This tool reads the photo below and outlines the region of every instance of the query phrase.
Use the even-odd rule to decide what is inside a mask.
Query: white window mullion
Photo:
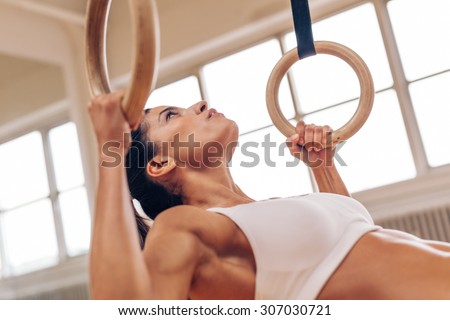
[[[56,237],[58,244],[58,251],[59,261],[62,262],[66,260],[68,256],[62,220],[60,207],[59,204],[57,184],[56,183],[55,170],[54,170],[50,144],[47,130],[41,132],[43,142],[44,152],[47,171],[48,181],[50,194],[50,198],[52,203],[53,215],[55,227]]]
[[[294,117],[295,121],[299,121],[300,119],[304,118],[305,114],[306,113],[302,112],[300,101],[298,94],[299,91],[296,87],[295,80],[292,72],[289,69],[287,73],[287,78],[290,92],[292,99],[295,112],[295,116]],[[309,180],[313,192],[319,192],[319,189],[311,168],[308,168],[308,172]],[[283,56],[289,51],[284,35],[277,37],[280,44]]]
[[[414,111],[411,97],[408,88],[409,84],[406,78],[392,26],[387,8],[387,4],[388,0],[373,0],[374,4],[389,62],[394,82],[394,89],[396,90],[410,145],[418,176],[424,175],[429,171],[429,167],[416,116]]]
[[[1,271],[0,278],[3,278],[7,277],[10,273],[11,268],[6,257],[6,253],[4,243],[2,228],[3,224],[2,221],[3,213],[4,212],[0,211],[0,258],[2,267]]]
[[[199,86],[202,99],[208,101],[209,103],[209,98],[206,85],[204,74],[202,68],[199,68],[196,73],[197,74],[193,74],[196,76]]]
[[[296,87],[295,80],[291,71],[289,70],[287,73],[287,78],[290,91],[292,99],[295,112],[295,117],[294,115],[295,120],[299,121],[302,117],[303,119],[304,114],[301,110],[300,100],[299,99],[298,95],[298,91]],[[288,51],[289,51],[284,36],[280,36],[277,38],[280,44],[283,55]]]

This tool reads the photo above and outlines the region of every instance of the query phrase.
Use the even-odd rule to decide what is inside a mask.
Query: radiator
[[[42,292],[34,295],[22,297],[19,299],[24,300],[85,300],[89,299],[89,292],[87,283],[75,286],[67,287],[52,291]]]
[[[445,206],[412,213],[393,218],[384,219],[379,221],[374,221],[379,225],[385,228],[401,230],[415,235],[423,239],[450,242],[450,206]]]

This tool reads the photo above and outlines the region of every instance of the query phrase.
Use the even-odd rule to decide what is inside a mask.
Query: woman
[[[93,299],[390,299],[450,299],[450,244],[426,241],[405,233],[376,227],[364,207],[350,197],[333,163],[331,149],[322,149],[329,127],[307,126],[301,121],[296,128],[297,134],[289,139],[291,153],[310,166],[318,182],[321,193],[285,199],[276,199],[256,202],[245,194],[233,181],[227,165],[238,137],[238,129],[235,123],[202,101],[186,109],[171,107],[158,107],[145,112],[141,123],[134,126],[132,142],[129,135],[130,128],[119,106],[124,91],[94,98],[88,106],[99,144],[99,182],[90,261],[91,290]],[[144,220],[137,215],[138,234],[129,194],[140,202],[145,212],[155,220],[150,232]]]

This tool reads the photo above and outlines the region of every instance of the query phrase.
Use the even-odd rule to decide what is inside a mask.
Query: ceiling
[[[282,9],[289,7],[289,0],[156,0],[161,24],[161,57],[169,56],[196,45],[236,29],[246,24],[272,14]],[[29,60],[0,51],[0,125],[11,119],[5,116],[5,108],[13,109],[11,103],[15,96],[24,99],[22,104],[33,105],[34,96],[17,93],[14,97],[11,93],[11,88],[34,87],[49,91],[49,96],[41,101],[46,101],[62,97],[61,93],[50,92],[52,90],[63,90],[61,85],[55,86],[64,78],[59,67],[36,61]],[[11,9],[13,13],[17,13],[23,21],[27,21],[25,17],[37,17],[60,23],[61,27],[68,26],[68,36],[70,36],[70,28],[77,30],[76,34],[72,33],[74,49],[78,52],[83,52],[83,33],[85,14],[88,0],[0,0],[0,7]],[[108,30],[114,37],[108,40],[108,46],[114,47],[111,53],[108,47],[108,61],[111,76],[123,75],[124,70],[129,70],[129,65],[123,66],[125,61],[129,62],[128,56],[131,52],[130,27],[128,8],[128,1],[122,0],[113,0]],[[15,116],[21,116],[16,105],[10,114]],[[6,35],[10,40],[17,36],[12,32]],[[4,98],[6,92],[11,97],[7,102]],[[19,79],[26,79],[23,85]],[[43,87],[42,83],[46,83],[47,87]],[[46,46],[45,42],[39,44]]]
[[[2,54],[0,52],[0,70],[2,71],[0,74],[0,87],[4,86],[11,82],[28,75],[33,73],[38,72],[43,68],[47,68],[49,65],[30,60],[25,59]]]
[[[78,13],[84,14],[87,4],[88,0],[25,0],[30,1],[41,4],[48,5],[63,9],[72,11]],[[172,9],[180,5],[181,1],[187,2],[184,0],[157,0],[157,5],[159,10],[163,10],[164,11]],[[125,1],[123,0],[114,0],[117,1]],[[23,1],[21,0],[13,0],[16,1]],[[214,2],[214,0],[209,1]],[[111,2],[114,3],[114,1]]]
[[[59,8],[71,11],[78,13],[84,13],[86,8],[87,0],[28,0],[26,1],[31,1],[42,4],[49,5]],[[19,0],[14,0],[17,1]]]

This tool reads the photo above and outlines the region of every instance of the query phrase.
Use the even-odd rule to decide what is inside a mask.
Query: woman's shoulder
[[[165,210],[158,215],[154,221],[153,228],[157,227],[170,228],[189,228],[193,221],[201,215],[206,213],[207,211],[203,209],[194,206],[188,205],[178,205]]]
[[[230,239],[236,239],[237,228],[231,220],[219,214],[214,214],[204,209],[193,206],[185,205],[181,205],[168,209],[157,216],[146,240],[148,249],[154,246],[148,244],[157,244],[168,239],[177,239],[178,242],[191,243],[191,246],[199,246],[204,249],[216,251],[217,248],[223,248],[229,246]]]
[[[231,235],[235,235],[236,230],[236,226],[230,219],[223,215],[219,214],[215,214],[208,210],[193,206],[187,205],[179,205],[163,212],[156,218],[151,230],[150,234],[160,233],[161,231],[165,233],[174,232],[187,232],[193,234],[202,240],[211,243],[217,243],[225,239]]]

